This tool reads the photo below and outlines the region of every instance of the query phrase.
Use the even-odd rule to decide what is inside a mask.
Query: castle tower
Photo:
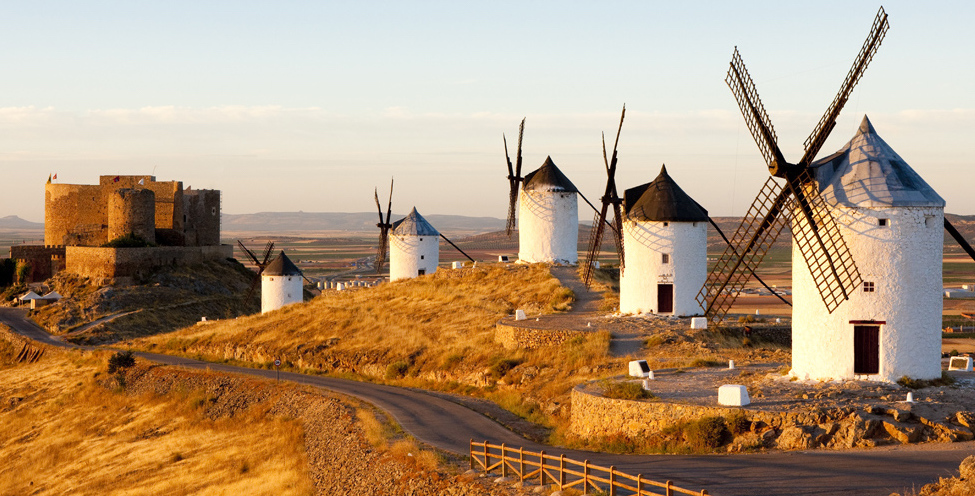
[[[406,217],[392,224],[390,243],[390,281],[413,278],[425,274],[431,274],[436,271],[439,261],[439,232],[420,215],[414,207]]]
[[[821,193],[828,204],[863,279],[862,285],[831,314],[827,311],[801,253],[793,245],[793,333],[792,374],[802,379],[858,379],[895,381],[904,375],[921,380],[941,377],[942,269],[945,201],[879,136],[865,116],[854,138],[837,152],[812,164]]]
[[[626,190],[624,194],[623,215],[623,231],[625,266],[620,278],[620,312],[632,314],[649,313],[682,316],[703,315],[704,311],[695,299],[707,276],[707,211],[682,190],[662,167],[660,173],[652,182]]]
[[[262,290],[262,313],[266,313],[293,303],[301,303],[303,299],[302,273],[282,250],[277,257],[266,267],[262,274],[261,286]]]
[[[131,233],[142,238],[150,243],[155,243],[155,193],[148,189],[122,188],[110,192],[108,203],[108,230],[107,237],[109,241],[125,236]]]
[[[575,264],[578,260],[578,190],[566,176],[559,170],[549,156],[541,167],[525,176],[523,188],[519,196],[519,260],[529,263],[547,262],[552,263]]]

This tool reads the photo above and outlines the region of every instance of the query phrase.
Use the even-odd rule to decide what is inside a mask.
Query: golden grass
[[[246,410],[232,418],[207,419],[199,405],[185,398],[198,392],[185,391],[183,396],[131,395],[112,391],[96,383],[95,372],[104,364],[104,356],[60,355],[37,363],[0,370],[0,397],[5,398],[0,413],[0,494],[272,494],[305,495],[313,492],[303,448],[301,426],[297,421],[266,417],[260,408]]]
[[[581,382],[621,369],[623,361],[609,357],[609,332],[592,332],[558,346],[537,350],[506,350],[494,341],[495,323],[520,308],[531,314],[548,313],[566,307],[572,297],[544,265],[489,265],[484,267],[440,271],[431,275],[357,291],[328,292],[310,302],[289,306],[274,312],[189,327],[172,333],[140,339],[129,343],[141,349],[202,356],[208,359],[255,363],[266,367],[276,357],[292,368],[347,374],[403,385],[428,388],[490,398],[508,410],[536,422],[557,427],[567,423],[568,408],[558,409],[559,405],[567,406],[570,389]]]

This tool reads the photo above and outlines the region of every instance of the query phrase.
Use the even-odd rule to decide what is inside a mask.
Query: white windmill
[[[540,168],[521,178],[522,159],[521,148],[524,126],[524,120],[520,124],[516,164],[513,169],[505,144],[510,189],[507,231],[509,237],[515,225],[515,202],[518,201],[519,227],[519,260],[528,263],[551,263],[574,264],[578,262],[578,190],[548,156]],[[519,194],[519,183],[522,187]]]
[[[390,267],[390,281],[412,278],[426,274],[431,274],[435,272],[439,263],[439,247],[440,233],[418,213],[415,206],[407,216],[391,225],[389,249]]]
[[[261,287],[262,291],[261,308],[263,314],[293,303],[299,303],[303,301],[303,276],[300,270],[282,250],[276,258],[264,267],[261,273]]]
[[[652,182],[626,190],[623,199],[623,238],[626,268],[620,274],[620,312],[625,313],[650,313],[681,316],[703,315],[704,310],[695,298],[707,278],[707,234],[708,212],[681,189],[667,172],[666,167],[662,167],[660,173]]]

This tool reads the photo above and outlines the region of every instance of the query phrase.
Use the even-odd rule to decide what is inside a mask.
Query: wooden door
[[[854,325],[854,374],[879,374],[880,350],[880,325]]]
[[[657,296],[658,301],[657,310],[658,313],[673,313],[673,284],[658,284],[657,292],[658,298]]]

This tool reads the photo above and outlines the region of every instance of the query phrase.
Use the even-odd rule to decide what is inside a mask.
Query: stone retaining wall
[[[128,248],[86,247],[70,246],[66,247],[66,272],[80,276],[98,279],[116,279],[126,277],[134,277],[146,274],[159,267],[170,265],[189,265],[211,260],[225,259],[233,256],[233,248],[230,244],[216,246],[186,247],[172,247],[168,246],[158,247]]]
[[[575,434],[586,438],[619,434],[634,436],[645,433],[659,431],[676,424],[709,416],[727,416],[738,410],[745,410],[749,420],[763,422],[769,426],[778,429],[793,425],[815,424],[823,421],[821,413],[772,412],[744,409],[735,407],[686,405],[659,401],[637,401],[607,398],[586,389],[593,386],[585,384],[575,387],[571,393],[571,419],[570,430]]]
[[[499,322],[496,325],[495,342],[501,344],[507,349],[533,349],[546,346],[556,346],[576,336],[586,335],[584,331],[538,329],[520,327]]]

